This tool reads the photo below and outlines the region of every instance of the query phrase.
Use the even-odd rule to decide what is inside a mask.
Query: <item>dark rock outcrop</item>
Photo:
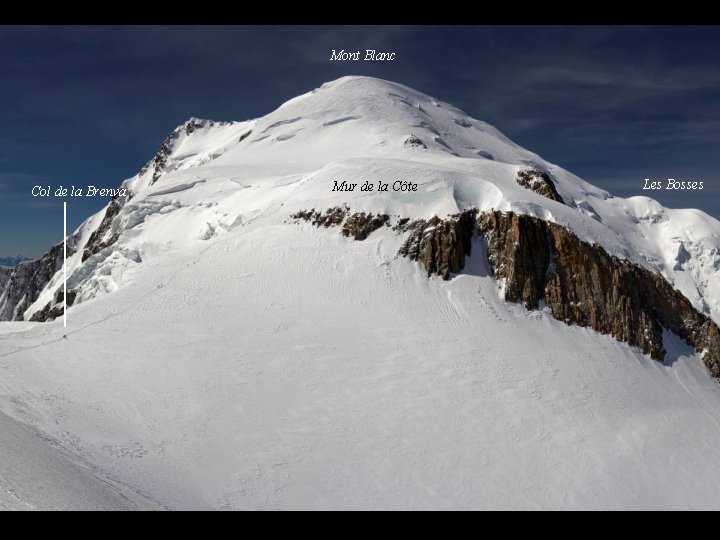
[[[62,269],[63,259],[63,243],[52,247],[48,252],[38,259],[23,263],[16,267],[8,278],[0,296],[0,321],[23,320],[23,314],[37,299],[42,291],[58,270]],[[76,252],[77,237],[70,237],[68,241],[68,257]]]
[[[51,321],[64,315],[64,292],[61,287],[56,293],[53,303],[49,303],[41,310],[34,313],[29,320],[32,322],[44,322]],[[68,295],[67,303],[68,307],[72,306],[77,296],[77,292],[72,290],[68,290]]]
[[[292,219],[306,221],[317,227],[323,226],[324,227],[342,226],[341,233],[347,237],[352,237],[356,240],[364,240],[373,232],[381,227],[390,225],[390,217],[385,214],[375,214],[371,213],[367,214],[363,212],[349,214],[349,209],[347,206],[343,207],[336,207],[327,209],[324,213],[312,209],[308,211],[300,211],[290,216]]]
[[[150,185],[153,185],[165,171],[168,165],[168,159],[172,153],[175,146],[175,143],[182,133],[186,135],[190,135],[198,129],[208,126],[213,126],[217,124],[214,121],[191,118],[171,132],[163,142],[160,148],[153,158],[141,169],[140,175],[145,174],[148,170],[152,170],[152,177]],[[245,136],[249,135],[248,132]]]
[[[402,225],[398,225],[397,230],[411,233],[400,249],[398,254],[423,263],[428,275],[437,274],[445,280],[449,279],[451,273],[457,273],[463,269],[465,262],[465,257],[471,254],[471,242],[475,226],[475,220],[478,210],[472,209],[458,214],[452,215],[445,219],[434,216],[428,220],[407,221]]]
[[[416,147],[421,147],[425,149],[427,149],[427,147],[423,141],[421,139],[414,135],[409,135],[404,142],[405,145]]]
[[[553,317],[566,323],[588,327],[634,346],[658,360],[664,360],[663,329],[669,330],[683,339],[697,351],[713,376],[720,377],[720,330],[709,317],[696,310],[689,301],[660,275],[628,261],[608,254],[602,247],[583,241],[567,228],[530,216],[511,213],[492,212],[479,217],[479,230],[488,243],[488,261],[495,278],[504,280],[506,300],[523,303],[527,309],[536,309],[545,301]]]
[[[402,246],[398,254],[423,263],[428,275],[437,274],[446,280],[450,278],[450,274],[460,272],[464,265],[466,256],[470,255],[472,235],[475,229],[476,208],[442,219],[436,216],[426,220],[411,221],[407,218],[401,218],[392,228],[395,232],[402,233],[410,232],[409,236]],[[324,213],[315,210],[301,211],[291,215],[291,219],[307,221],[318,227],[342,226],[341,231],[344,236],[360,241],[364,240],[373,232],[384,226],[391,227],[390,215],[359,212],[350,213],[348,206],[327,209]]]
[[[387,214],[376,214],[360,212],[349,215],[342,227],[342,234],[347,237],[351,236],[356,240],[362,241],[366,239],[371,233],[384,226],[389,226],[390,218]]]
[[[564,201],[558,192],[553,182],[547,173],[534,168],[519,170],[516,179],[518,184],[543,196],[550,199],[564,204]]]
[[[211,126],[214,125],[214,122],[201,120],[194,118],[192,118],[184,124],[185,132],[188,136],[192,133],[197,129],[203,128],[206,124]]]
[[[74,303],[77,297],[77,292],[71,289],[67,291],[67,304],[70,308]],[[65,295],[63,289],[60,289],[56,292],[55,301],[56,304],[63,304]]]
[[[112,199],[107,208],[103,219],[97,229],[91,235],[84,249],[82,258],[83,263],[93,255],[114,244],[119,238],[119,234],[112,232],[111,226],[114,219],[117,216],[124,205],[133,195],[126,196],[117,196]]]
[[[52,321],[64,315],[64,309],[63,305],[55,306],[53,308],[49,302],[43,309],[34,313],[30,318],[30,322],[45,322]]]
[[[325,227],[337,226],[341,224],[345,218],[348,208],[335,207],[327,209],[324,213],[315,210],[315,209],[300,211],[290,216],[293,219],[307,221],[313,225],[318,227],[322,226]]]
[[[639,348],[654,359],[663,360],[666,354],[663,342],[664,329],[673,332],[696,350],[712,375],[720,379],[720,329],[710,318],[694,308],[689,300],[671,286],[663,276],[626,260],[611,255],[600,246],[584,241],[565,227],[523,214],[492,212],[479,214],[475,208],[443,219],[437,216],[424,220],[412,220],[399,217],[392,229],[399,234],[409,233],[397,254],[422,263],[428,275],[435,274],[447,280],[452,274],[462,272],[476,229],[486,242],[488,263],[494,278],[503,281],[506,301],[520,302],[530,311],[546,304],[553,317],[566,323],[587,327]],[[390,226],[389,216],[349,212],[349,208],[330,208],[323,213],[314,210],[295,213],[292,217],[310,222],[319,227],[343,226],[342,233],[361,241],[383,225]]]
[[[172,152],[174,146],[174,142],[180,137],[180,131],[176,129],[164,140],[160,148],[153,158],[140,170],[140,175],[145,174],[148,170],[152,170],[152,179],[150,183],[151,185],[155,183],[166,169],[167,161]]]

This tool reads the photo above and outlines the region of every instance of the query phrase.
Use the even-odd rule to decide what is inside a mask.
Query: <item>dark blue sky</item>
[[[18,254],[37,256],[62,237],[62,201],[30,198],[33,184],[71,184],[115,187],[149,160],[172,128],[192,116],[224,120],[242,120],[264,115],[288,99],[346,74],[364,74],[401,82],[457,106],[473,116],[493,124],[518,143],[619,196],[642,195],[643,178],[702,180],[706,188],[700,192],[654,192],[653,196],[669,207],[696,207],[720,218],[720,182],[718,171],[720,129],[720,27],[215,27],[0,27],[0,256]],[[328,62],[330,49],[368,49],[396,51],[394,63]],[[70,220],[73,228],[107,201],[71,199]]]

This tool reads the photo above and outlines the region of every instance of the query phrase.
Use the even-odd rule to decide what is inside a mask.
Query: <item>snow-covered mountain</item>
[[[354,211],[366,211],[412,218],[442,217],[467,209],[515,211],[567,226],[583,239],[603,246],[608,252],[660,273],[701,311],[720,320],[720,232],[716,220],[697,210],[667,210],[649,197],[616,198],[513,143],[495,129],[450,106],[401,85],[364,77],[345,77],[288,102],[264,118],[245,122],[213,122],[193,118],[173,131],[157,154],[140,173],[122,184],[133,195],[129,204],[114,202],[98,235],[97,227],[107,212],[92,217],[75,235],[82,245],[71,264],[71,282],[80,289],[79,303],[120,286],[122,270],[135,266],[143,256],[151,258],[161,244],[177,249],[203,241],[263,216],[282,222],[293,212],[311,208],[324,209],[346,204]],[[552,202],[517,183],[518,172],[531,167],[549,174],[566,204]],[[374,184],[408,180],[419,184],[419,192],[366,193],[358,189],[367,179]],[[27,319],[50,299],[56,280],[24,315]],[[335,181],[358,184],[353,192],[332,192]]]
[[[193,118],[174,130],[148,165],[121,185],[126,191],[75,231],[70,241],[67,331],[57,323],[0,325],[0,409],[34,427],[112,484],[130,486],[154,504],[175,508],[464,508],[481,507],[548,508],[712,507],[719,501],[720,391],[712,377],[720,375],[720,222],[699,211],[667,209],[648,197],[617,198],[515,144],[492,127],[451,106],[402,85],[365,77],[345,77],[287,102],[263,118],[241,122],[215,122]],[[62,314],[62,274],[56,246],[42,259],[21,265],[5,279],[0,298],[1,320],[51,321]]]

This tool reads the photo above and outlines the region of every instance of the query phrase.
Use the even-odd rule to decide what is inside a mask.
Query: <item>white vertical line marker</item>
[[[67,328],[67,202],[64,202],[64,256],[63,265],[64,287],[64,302],[63,317],[64,327]]]

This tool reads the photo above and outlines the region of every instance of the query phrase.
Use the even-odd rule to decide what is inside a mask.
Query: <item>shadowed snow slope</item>
[[[73,462],[56,449],[50,447],[35,434],[6,416],[0,414],[0,505],[0,510],[129,510],[159,508],[126,488],[122,488],[95,477],[87,470]]]
[[[512,210],[566,225],[579,236],[661,274],[715,321],[720,315],[720,223],[697,210],[667,210],[649,198],[618,199],[512,143],[495,129],[450,106],[401,85],[363,77],[345,77],[292,100],[265,117],[246,122],[218,123],[194,119],[177,128],[145,170],[124,183],[133,195],[96,237],[98,251],[82,260],[84,250],[106,213],[95,215],[75,233],[78,249],[69,261],[69,287],[78,293],[65,330],[61,322],[0,324],[0,410],[36,430],[107,482],[126,485],[168,508],[292,509],[555,508],[720,508],[720,391],[694,352],[671,334],[666,335],[667,359],[663,364],[612,338],[500,300],[497,283],[489,276],[483,245],[477,237],[464,272],[447,281],[428,276],[420,264],[396,256],[405,237],[384,226],[360,243],[328,229],[288,219],[293,212],[347,205],[353,210],[424,219],[470,208]],[[517,172],[530,166],[549,175],[565,204],[518,185]],[[363,182],[417,182],[418,192],[361,192]],[[61,280],[57,274],[24,316],[28,318],[52,301]],[[333,184],[358,183],[353,192],[332,192]]]

